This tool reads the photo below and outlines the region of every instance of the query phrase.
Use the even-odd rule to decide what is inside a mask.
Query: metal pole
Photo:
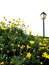
[[[43,37],[45,37],[45,29],[44,18],[43,21]]]

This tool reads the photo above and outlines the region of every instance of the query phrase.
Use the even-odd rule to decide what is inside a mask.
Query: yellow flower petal
[[[26,56],[26,57],[30,59],[30,58],[32,55],[29,51]]]
[[[35,43],[32,39],[30,42],[31,45]]]
[[[4,65],[4,62],[1,62],[0,64],[3,65]]]
[[[22,46],[21,44],[20,49],[23,50],[25,46],[23,44]]]
[[[31,48],[28,44],[27,46],[27,49]]]
[[[5,27],[0,28],[3,30],[7,30],[7,28]]]

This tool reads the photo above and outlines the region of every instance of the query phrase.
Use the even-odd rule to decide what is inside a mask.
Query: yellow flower
[[[14,64],[11,60],[10,63],[10,64]]]
[[[16,31],[15,34],[18,34],[18,31]]]
[[[32,30],[29,30],[29,34],[32,34]]]
[[[10,33],[12,30],[12,28],[10,28]]]
[[[43,43],[39,42],[39,46],[43,46]]]
[[[41,47],[43,49],[46,47]]]
[[[43,57],[46,57],[47,55],[47,53],[45,51],[43,54]]]
[[[41,43],[40,41],[39,46],[46,46],[48,44],[44,43]]]
[[[31,45],[35,43],[32,39],[30,42]]]
[[[14,27],[15,25],[14,21],[13,23],[10,23],[10,26]]]
[[[49,59],[49,55],[47,55],[46,58]]]
[[[3,65],[4,65],[4,64],[3,60],[0,64]]]
[[[45,46],[48,45],[44,43],[43,45]]]
[[[21,44],[20,49],[23,50],[25,46],[23,44],[22,46]]]
[[[26,26],[26,24],[24,23],[22,23],[22,26]]]
[[[44,37],[44,41],[47,41],[46,37],[45,39]]]
[[[27,49],[31,48],[28,44],[27,46]]]
[[[5,25],[6,23],[2,21],[1,23],[0,21],[0,24]]]
[[[39,50],[43,50],[45,48],[43,47],[39,47],[38,51]]]
[[[47,45],[45,48],[48,49]]]
[[[48,53],[44,52],[42,56],[42,57],[46,57],[44,58],[49,59],[49,57]]]
[[[44,42],[48,43],[49,41],[48,40]]]
[[[30,58],[32,55],[29,51],[26,56],[26,57],[30,59]]]
[[[48,50],[49,50],[49,46],[44,47]]]
[[[5,27],[0,28],[3,30],[7,30],[7,28]]]
[[[16,21],[16,22],[20,23],[20,19],[19,17]]]

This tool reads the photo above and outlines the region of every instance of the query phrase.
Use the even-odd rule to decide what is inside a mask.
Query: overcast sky
[[[5,16],[10,19],[11,18],[20,18],[26,22],[26,23],[30,25],[30,29],[33,31],[33,35],[37,35],[37,34],[42,36],[42,35],[43,29],[42,31],[43,28],[42,23],[43,23],[41,18],[40,17],[41,12],[45,11],[44,12],[48,15],[47,16],[45,20],[45,36],[49,36],[49,0],[0,0],[0,21],[3,17],[4,16]]]

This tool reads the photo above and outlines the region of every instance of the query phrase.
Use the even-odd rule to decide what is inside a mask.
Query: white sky
[[[43,32],[42,27],[42,23],[43,23],[40,17],[41,12],[45,11],[44,12],[48,15],[47,16],[45,20],[45,36],[49,36],[49,0],[0,0],[0,20],[4,18],[2,17],[5,16],[10,19],[11,18],[20,18],[26,22],[26,23],[30,25],[30,29],[33,31],[33,35],[39,34],[37,35],[42,35],[42,30]]]

